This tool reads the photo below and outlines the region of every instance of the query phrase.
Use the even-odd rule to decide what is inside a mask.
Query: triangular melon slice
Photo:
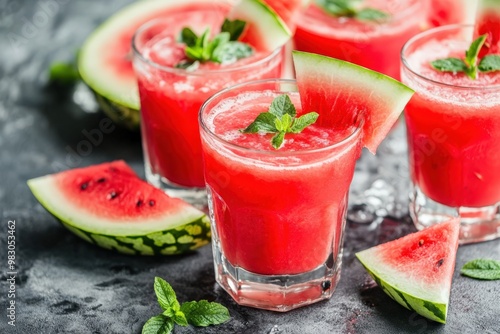
[[[405,307],[429,319],[442,323],[446,322],[449,298],[459,238],[460,220],[456,218],[430,227],[421,231],[410,234],[396,240],[382,244],[355,254],[365,268],[381,288],[393,299]]]
[[[351,63],[315,54],[297,51],[293,51],[293,55],[297,84],[301,99],[302,110],[306,112],[316,111],[320,114],[316,124],[341,130],[347,129],[363,119],[363,143],[373,154],[391,129],[414,92],[409,88],[398,81],[382,74]]]
[[[208,219],[204,213],[178,198],[171,198],[163,192],[137,177],[133,170],[122,160],[69,170],[28,180],[31,191],[45,209],[58,218],[65,227],[78,236],[87,241],[108,249],[112,249],[127,254],[156,255],[167,255],[188,252],[210,242],[210,225]]]
[[[487,33],[487,37],[480,54],[481,57],[487,54],[496,54],[500,53],[500,0],[479,0],[479,6],[476,19],[474,38]]]
[[[292,35],[286,24],[276,12],[263,1],[259,0],[240,0],[231,10],[228,16],[232,19],[240,19],[247,23],[244,33],[240,38],[241,41],[249,44],[262,51],[273,51],[285,44],[290,39]]]

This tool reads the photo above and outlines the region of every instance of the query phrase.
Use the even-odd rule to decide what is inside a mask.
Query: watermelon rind
[[[400,82],[388,76],[355,64],[341,60],[316,54],[294,50],[292,54],[300,96],[307,95],[309,91],[318,91],[328,93],[331,88],[338,86],[349,90],[346,92],[352,95],[363,94],[361,98],[366,102],[374,106],[373,110],[368,110],[369,114],[364,116],[363,131],[363,144],[371,152],[375,154],[377,148],[392,128],[412,96],[414,91]],[[321,118],[322,110],[304,110],[318,112]],[[334,110],[342,114],[345,110]],[[379,117],[378,112],[383,113],[384,117]],[[327,108],[332,107],[328,104]]]
[[[247,29],[252,29],[252,36],[258,36],[258,41],[260,48],[264,51],[273,51],[287,43],[293,35],[287,25],[276,12],[263,1],[259,0],[242,0],[235,5],[229,13],[229,17],[233,19],[238,19],[246,21],[251,26]],[[243,40],[245,40],[245,35],[242,36]]]
[[[96,214],[92,214],[68,200],[64,196],[57,188],[54,183],[54,178],[50,175],[28,180],[28,185],[34,195],[43,207],[55,217],[70,231],[84,240],[104,248],[113,250],[126,254],[149,255],[169,255],[185,253],[196,249],[209,243],[211,239],[210,222],[207,216],[201,211],[184,202],[179,204],[180,208],[176,213],[169,212],[151,219],[147,219],[137,222],[113,220],[101,217]]]
[[[425,230],[416,232],[396,240],[364,250],[355,254],[359,261],[381,289],[389,296],[404,307],[434,321],[441,323],[446,323],[451,286],[451,281],[455,265],[456,251],[458,246],[459,230],[459,219],[452,219],[447,222],[433,226]],[[423,270],[429,270],[429,268],[419,268],[419,263],[406,259],[412,262],[409,266],[411,270],[400,262],[396,265],[385,262],[381,252],[391,250],[391,254],[395,254],[391,247],[399,247],[394,245],[404,244],[406,248],[401,248],[408,252],[415,252],[415,242],[432,239],[425,238],[438,229],[442,229],[447,235],[446,240],[432,240],[441,246],[448,249],[448,256],[440,262],[440,269],[445,275],[431,284],[422,280]],[[432,254],[428,253],[428,258],[433,259]]]

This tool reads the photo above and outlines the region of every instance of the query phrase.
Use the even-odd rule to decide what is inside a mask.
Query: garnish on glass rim
[[[180,304],[177,299],[175,292],[169,283],[159,277],[155,277],[154,288],[159,304],[164,312],[149,319],[144,325],[142,330],[142,334],[171,334],[175,325],[186,326],[190,324],[194,326],[203,327],[221,324],[229,320],[230,317],[228,309],[221,304],[205,300],[186,302]]]
[[[478,57],[480,51],[487,38],[487,34],[485,34],[480,36],[472,42],[469,48],[465,53],[465,58],[463,59],[451,57],[449,58],[439,59],[431,62],[432,67],[443,72],[464,72],[467,76],[473,80],[477,78],[478,71],[483,72],[491,72],[500,70],[500,55],[488,55],[479,60]]]
[[[389,18],[389,14],[379,10],[371,8],[359,8],[359,6],[363,0],[316,0],[316,2],[323,10],[329,14],[339,17],[348,17],[353,18],[364,21],[375,21],[379,22],[385,20]]]
[[[268,110],[270,111],[259,114],[253,122],[248,126],[240,131],[244,133],[275,133],[271,140],[272,146],[276,149],[278,149],[282,146],[284,139],[286,133],[299,133],[308,126],[316,122],[319,114],[315,112],[310,112],[301,116],[296,119],[296,109],[290,98],[286,93],[275,97]]]
[[[240,20],[231,21],[226,18],[221,27],[221,32],[215,36],[210,41],[210,30],[208,27],[199,37],[194,31],[187,27],[183,28],[180,37],[180,42],[186,44],[185,54],[188,59],[178,63],[175,67],[190,70],[195,70],[201,63],[209,61],[222,64],[229,64],[253,54],[253,50],[251,46],[245,43],[237,41],[243,32],[247,22]]]

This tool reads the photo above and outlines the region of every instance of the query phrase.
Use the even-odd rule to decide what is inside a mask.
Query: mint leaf
[[[80,80],[80,76],[77,68],[74,63],[55,62],[50,65],[49,72],[49,82],[56,83],[64,85],[70,85],[75,83]]]
[[[151,318],[145,323],[142,329],[142,334],[171,334],[174,327],[174,321],[171,319],[162,315],[158,315]]]
[[[232,41],[236,41],[240,37],[243,32],[246,25],[246,22],[238,19],[234,20],[225,19],[221,27],[221,32],[228,32],[230,35],[230,40]]]
[[[468,76],[472,79],[476,79],[477,77],[477,60],[480,50],[482,47],[486,39],[487,35],[486,34],[479,37],[471,43],[471,44],[468,50],[466,51],[465,62],[468,66],[468,70],[466,72]]]
[[[205,326],[222,324],[230,319],[230,317],[228,309],[222,305],[218,303],[213,302],[209,302],[206,300],[201,300],[197,302],[196,301],[186,302],[181,305],[181,311],[184,313],[189,324],[196,326],[207,327]]]
[[[277,149],[281,148],[286,133],[285,131],[281,131],[279,132],[273,136],[271,141],[272,145],[275,149]]]
[[[280,118],[276,118],[275,121],[275,126],[278,131],[286,133],[290,128],[294,120],[289,114],[285,114]]]
[[[246,133],[256,133],[258,132],[271,133],[278,132],[275,126],[275,122],[276,116],[268,112],[266,112],[258,115],[256,119],[245,129],[241,130],[241,132]]]
[[[484,57],[483,57],[480,62],[478,66],[478,69],[482,72],[491,72],[500,70],[500,56],[498,55],[488,55]]]
[[[478,279],[487,280],[500,280],[500,261],[493,260],[489,259],[477,259],[468,262],[463,266],[461,270],[461,274],[469,277]]]
[[[177,299],[175,292],[169,283],[159,277],[155,277],[154,288],[160,307],[165,311],[170,312],[171,310],[174,311],[173,314],[180,309],[180,305]]]
[[[359,8],[363,0],[316,0],[316,3],[327,13],[333,15],[337,17],[348,17],[353,18],[364,21],[374,21],[379,22],[389,18],[389,14],[373,8]]]
[[[177,300],[175,292],[169,283],[159,277],[155,277],[154,289],[158,299],[158,302],[164,311],[162,314],[150,318],[144,325],[142,330],[142,334],[169,334],[173,331],[175,324],[182,326],[186,326],[189,324],[196,326],[201,326],[216,325],[228,321],[230,317],[228,309],[220,304],[213,302],[210,303],[205,300],[188,302],[181,305]]]
[[[289,114],[290,116],[295,117],[296,115],[296,109],[291,100],[289,96],[285,94],[283,94],[273,99],[268,112],[272,114],[279,118],[285,114]]]
[[[319,116],[319,114],[315,112],[311,112],[301,116],[295,120],[291,128],[290,127],[290,132],[295,133],[299,133],[305,129],[308,126],[316,122],[316,121]]]
[[[464,61],[458,58],[446,58],[444,59],[439,59],[431,62],[432,67],[440,71],[449,72],[464,72],[468,70],[468,68]]]
[[[180,41],[181,42],[191,47],[196,45],[198,38],[197,34],[193,32],[190,28],[183,28],[181,32],[181,36]]]
[[[228,64],[236,62],[237,60],[251,56],[253,53],[253,49],[247,44],[239,42],[231,41],[230,42],[219,44],[217,48],[213,52],[211,59],[212,61],[223,64]]]
[[[296,109],[288,94],[282,94],[273,99],[270,105],[268,112],[260,113],[252,123],[244,129],[240,130],[243,133],[255,133],[259,132],[268,133],[275,133],[271,140],[271,144],[276,149],[280,149],[283,143],[286,133],[299,133],[308,126],[316,122],[319,115],[314,111],[296,118]]]
[[[242,34],[246,25],[246,21],[236,20],[233,21],[226,19],[221,27],[221,32],[215,36],[210,41],[210,29],[206,29],[200,37],[188,27],[183,28],[179,40],[186,45],[185,54],[188,60],[184,60],[175,65],[176,68],[191,70],[198,68],[200,62],[206,62],[211,61],[216,63],[225,64],[233,63],[240,59],[248,57],[252,55],[254,51],[252,47],[248,44],[236,41],[238,37]]]
[[[374,9],[370,8],[365,8],[360,10],[355,14],[355,18],[365,21],[377,21],[379,22],[387,19],[389,16],[388,14],[379,10]]]

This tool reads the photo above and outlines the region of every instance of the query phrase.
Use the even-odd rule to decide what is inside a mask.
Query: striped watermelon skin
[[[70,170],[29,180],[28,184],[34,195],[46,210],[54,216],[70,231],[86,241],[108,249],[127,254],[148,255],[171,255],[189,252],[209,243],[211,238],[209,218],[204,213],[180,199],[170,197],[160,190],[140,179],[124,161],[113,162]]]
[[[199,248],[210,243],[211,238],[210,221],[206,216],[196,221],[178,228],[170,229],[149,234],[142,236],[115,236],[111,235],[97,234],[80,229],[59,220],[69,231],[86,241],[106,249],[129,255],[144,255],[148,256],[163,255],[174,255],[186,253],[194,251]]]
[[[460,223],[459,218],[454,218],[421,231],[413,233],[396,240],[356,253],[356,256],[381,289],[394,300],[406,308],[436,322],[446,323],[446,319],[459,237]]]

